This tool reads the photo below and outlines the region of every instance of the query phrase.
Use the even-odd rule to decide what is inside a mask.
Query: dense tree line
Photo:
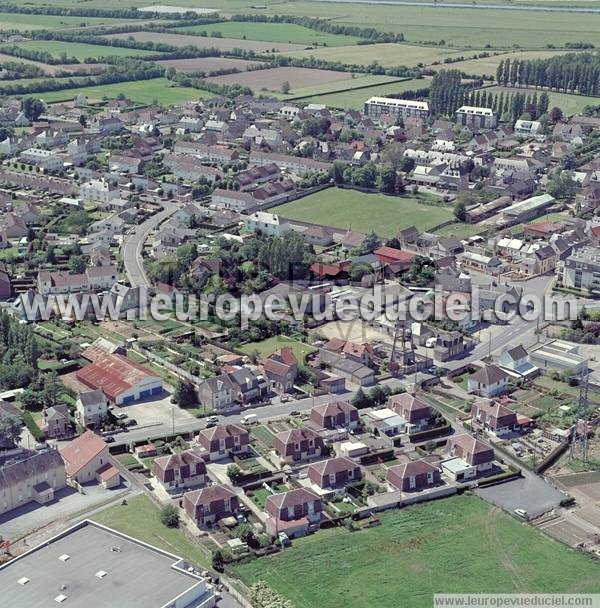
[[[442,70],[434,75],[430,85],[429,98],[432,112],[437,115],[446,115],[451,116],[460,106],[464,105],[469,93],[469,88],[461,82],[462,76],[460,70]]]
[[[41,68],[36,65],[20,62],[7,61],[2,63],[2,71],[0,74],[0,80],[14,80],[24,78],[34,78],[44,76],[45,72]]]
[[[211,92],[215,94],[230,98],[234,98],[241,95],[253,95],[252,90],[248,87],[236,83],[228,84],[219,84],[215,82],[210,82],[201,77],[197,74],[187,74],[182,72],[170,71],[164,72],[165,77],[183,87],[188,87]]]
[[[513,121],[525,115],[531,120],[535,120],[549,112],[549,97],[547,91],[525,93],[525,92],[512,94],[503,92],[497,93],[483,89],[471,92],[467,100],[469,104],[478,107],[488,107],[494,110],[502,119]]]
[[[587,95],[596,95],[600,93],[600,55],[591,53],[570,53],[544,59],[528,60],[508,59],[500,61],[496,73],[496,79],[499,84],[506,86],[531,86],[540,87]]]
[[[90,17],[109,18],[132,19],[166,19],[170,20],[177,19],[189,19],[198,15],[192,11],[184,13],[170,13],[140,12],[136,8],[120,9],[104,9],[85,7],[38,6],[6,4],[0,4],[0,12],[7,13],[42,15],[72,17]]]
[[[20,325],[17,320],[10,317],[5,313],[0,313],[0,387],[4,389],[20,388],[28,385],[36,375],[36,367],[39,354],[38,347],[32,328],[27,325]]]

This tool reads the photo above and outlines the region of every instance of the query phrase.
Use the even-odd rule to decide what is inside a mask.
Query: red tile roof
[[[67,476],[72,477],[74,476],[105,449],[107,446],[106,442],[99,436],[89,430],[84,433],[59,450],[65,462],[65,467]]]

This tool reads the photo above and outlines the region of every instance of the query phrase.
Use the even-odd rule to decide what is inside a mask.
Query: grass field
[[[548,91],[550,102],[550,109],[554,106],[560,107],[565,115],[569,116],[581,112],[584,107],[588,105],[596,105],[600,104],[600,97],[591,97]],[[484,89],[488,92],[500,93],[502,91],[512,93],[523,93],[527,94],[535,92],[535,89],[519,88],[496,86]],[[538,89],[538,97],[540,92]]]
[[[173,30],[182,33],[188,33],[197,34],[205,31],[209,36],[218,31],[224,38],[231,38],[253,40],[269,42],[308,45],[331,46],[342,46],[355,44],[359,39],[358,37],[331,34],[310,29],[296,24],[282,23],[225,22],[219,23],[179,28]]]
[[[260,579],[292,601],[295,608],[363,608],[367,606],[408,606],[412,608],[431,607],[433,593],[483,593],[539,592],[592,593],[600,591],[599,565],[589,558],[543,536],[539,531],[520,522],[474,497],[456,497],[379,514],[382,525],[352,533],[342,528],[323,530],[314,535],[294,541],[293,547],[275,556],[254,560],[232,569],[248,585]]]
[[[381,237],[392,237],[401,229],[414,225],[421,230],[430,228],[451,218],[452,214],[451,208],[419,204],[417,200],[411,197],[396,197],[364,193],[353,190],[330,188],[293,202],[276,207],[273,212],[282,217],[297,220],[366,232],[373,230]]]
[[[299,57],[313,57],[330,61],[362,65],[368,65],[376,61],[381,65],[385,67],[404,65],[410,67],[417,66],[418,64],[429,65],[435,62],[441,62],[446,58],[464,55],[462,51],[449,51],[441,47],[428,47],[405,44],[384,43],[379,44],[343,47],[314,49],[289,53],[290,56]],[[467,56],[473,56],[469,52]]]
[[[436,234],[446,237],[451,237],[459,239],[464,239],[478,234],[485,229],[480,226],[469,224],[454,223],[444,227],[435,231]]]
[[[31,40],[17,43],[17,46],[36,51],[47,52],[58,59],[64,56],[68,58],[74,57],[80,61],[90,58],[94,59],[102,57],[116,56],[120,57],[137,56],[149,56],[156,53],[143,50],[90,44],[84,43],[67,42],[55,40]]]
[[[77,88],[36,94],[45,101],[50,103],[59,101],[72,100],[79,94],[87,95],[89,101],[100,100],[104,97],[115,98],[122,93],[132,100],[144,104],[152,104],[155,100],[159,103],[166,105],[183,103],[213,96],[211,92],[185,87],[172,87],[167,79],[160,78],[147,80]]]
[[[91,517],[96,522],[110,527],[120,532],[163,549],[201,566],[208,566],[209,560],[206,554],[188,540],[178,528],[168,528],[161,523],[159,509],[144,495],[139,495],[127,500],[127,505],[118,504],[96,514]]]
[[[293,98],[301,96],[303,101],[324,104],[331,108],[350,109],[362,110],[366,100],[373,96],[382,96],[398,94],[408,90],[427,88],[430,83],[430,79],[424,78],[422,79],[413,79],[391,83],[377,84],[373,86],[349,91],[329,92],[312,94],[308,93],[308,97],[299,90],[295,91]],[[345,88],[356,81],[344,81],[339,83],[339,88]]]
[[[286,346],[291,347],[299,362],[302,362],[306,356],[316,351],[316,349],[307,344],[282,335],[272,337],[260,342],[249,343],[239,347],[241,351],[249,355],[255,351],[259,352],[262,357],[267,357],[280,348]]]
[[[74,28],[88,26],[94,26],[106,24],[117,24],[124,21],[117,18],[70,17],[66,16],[40,15],[10,13],[0,13],[0,30],[10,30],[14,29],[19,30],[53,29]]]

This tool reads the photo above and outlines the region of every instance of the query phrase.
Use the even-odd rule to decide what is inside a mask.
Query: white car
[[[528,514],[526,510],[520,508],[514,509],[514,511],[515,514],[523,519],[527,520],[528,518]]]

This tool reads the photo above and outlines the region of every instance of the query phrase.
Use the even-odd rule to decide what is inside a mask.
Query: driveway
[[[532,474],[514,480],[489,487],[477,488],[474,492],[486,501],[496,505],[511,513],[517,508],[526,510],[530,517],[536,517],[558,507],[566,495],[559,491],[537,476]]]

